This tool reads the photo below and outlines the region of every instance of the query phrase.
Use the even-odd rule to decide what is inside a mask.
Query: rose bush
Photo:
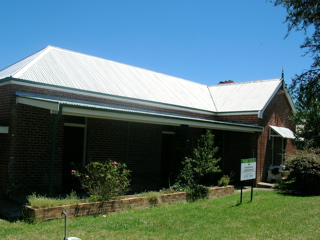
[[[125,194],[129,190],[130,180],[129,178],[130,174],[130,170],[128,170],[125,163],[120,163],[110,160],[103,162],[92,162],[88,164],[82,172],[74,170],[71,171],[72,175],[78,177],[83,188],[90,196],[94,200],[102,201],[103,200],[107,201],[114,197]]]

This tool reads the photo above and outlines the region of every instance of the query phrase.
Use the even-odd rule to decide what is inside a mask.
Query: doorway
[[[85,127],[66,126],[65,124],[64,128],[63,149],[62,177],[62,189],[64,193],[70,193],[72,190],[77,191],[81,190],[79,180],[74,176],[71,173],[72,170],[77,170],[81,169],[84,165],[84,149],[85,131]]]
[[[162,148],[161,169],[161,187],[165,187],[166,188],[170,186],[172,184],[175,176],[173,176],[173,171],[172,173],[174,166],[173,167],[174,157],[174,142],[175,136],[173,132],[164,132],[162,136]]]

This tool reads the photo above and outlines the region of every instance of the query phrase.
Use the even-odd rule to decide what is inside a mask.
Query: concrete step
[[[258,188],[274,188],[275,184],[263,182],[259,182],[257,185]]]

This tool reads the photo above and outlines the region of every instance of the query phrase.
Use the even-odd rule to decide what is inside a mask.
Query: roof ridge
[[[209,93],[211,99],[214,107],[216,109],[213,111],[218,112],[218,109],[213,97],[211,92],[209,88],[209,86],[207,86],[207,90]]]
[[[35,56],[35,57],[24,65],[18,70],[14,73],[15,76],[13,77],[19,78],[22,74],[28,70],[30,66],[32,66],[35,62],[39,60],[39,58],[48,52],[52,47],[53,46],[48,45],[48,46],[33,54],[16,63],[22,62],[21,61],[25,60],[30,57]]]
[[[254,80],[239,82],[230,83],[224,84],[220,84],[210,85],[208,86],[209,88],[214,87],[220,87],[233,85],[248,84],[261,82],[276,81],[281,81],[281,78],[272,78],[270,79]]]
[[[35,55],[42,51],[44,49],[42,49],[38,51],[29,55],[28,56],[21,59],[0,70],[0,73],[2,73],[6,71],[6,70],[11,68],[15,66],[15,65],[19,65],[17,64],[27,60],[29,58],[30,58]],[[14,73],[9,76],[12,76],[22,69],[24,66],[25,65],[18,67],[14,72]]]

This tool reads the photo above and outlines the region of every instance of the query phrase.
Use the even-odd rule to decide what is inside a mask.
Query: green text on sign
[[[256,162],[256,158],[251,158],[247,159],[241,159],[241,163],[251,163]]]

